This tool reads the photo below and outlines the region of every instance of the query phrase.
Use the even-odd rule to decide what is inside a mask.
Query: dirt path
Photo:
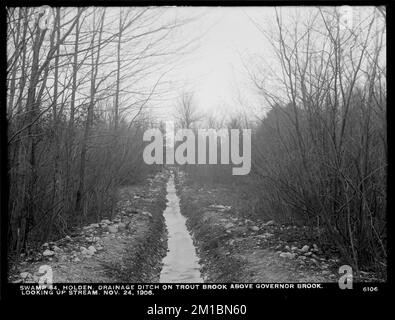
[[[304,229],[293,226],[279,225],[273,221],[247,220],[246,203],[232,186],[216,185],[200,185],[186,178],[184,174],[180,171],[177,181],[177,188],[181,201],[181,212],[188,217],[187,224],[192,233],[203,266],[202,271],[205,282],[335,282],[338,278],[337,271],[341,261],[334,257],[329,257],[309,239],[304,237]]]
[[[162,214],[166,204],[166,183],[168,179],[168,172],[163,172],[147,179],[144,183],[129,187],[125,187],[120,190],[120,199],[117,205],[116,214],[112,221],[104,219],[100,222],[89,225],[79,230],[72,237],[68,236],[55,242],[45,244],[39,252],[14,264],[11,268],[9,278],[11,282],[23,282],[28,283],[37,282],[40,275],[39,270],[42,265],[51,266],[54,283],[132,282],[158,282],[163,257],[166,253],[166,231]]]

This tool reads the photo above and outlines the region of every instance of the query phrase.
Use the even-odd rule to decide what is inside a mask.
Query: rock
[[[151,213],[147,211],[144,211],[140,213],[146,216],[152,217],[152,214]]]
[[[282,252],[281,254],[280,252],[280,257],[285,258],[293,259],[295,258],[295,254],[293,253],[286,252]]]
[[[308,252],[310,248],[308,245],[305,245],[301,248],[301,252]]]
[[[116,226],[108,226],[108,228],[107,228],[110,233],[117,233],[118,231],[118,227]]]
[[[266,226],[270,226],[275,224],[276,223],[272,220],[269,221],[264,224]]]
[[[292,246],[291,249],[291,251],[295,251],[299,249],[295,246]]]
[[[72,238],[71,237],[67,235],[64,239],[64,240],[68,241],[72,241]]]
[[[93,253],[89,250],[85,248],[86,249],[81,251],[82,255],[89,258],[90,257],[94,254],[95,253]]]
[[[99,245],[100,246],[96,246],[96,250],[99,251],[103,250],[103,247]]]
[[[49,244],[47,243],[45,243],[41,246],[44,248],[48,248],[49,246]]]
[[[55,252],[48,249],[44,251],[42,255],[45,257],[50,257],[54,256]]]
[[[121,230],[125,230],[126,228],[126,224],[121,222],[118,224],[118,229]]]
[[[22,272],[21,274],[20,272],[20,276],[23,280],[28,279],[26,278],[33,276],[28,272]]]
[[[99,228],[99,224],[97,223],[93,223],[95,224],[91,224],[90,227],[95,228]]]
[[[259,231],[260,230],[258,226],[252,226],[249,228],[253,231]]]
[[[319,249],[317,245],[315,244],[313,244],[313,250],[317,252],[319,251]]]
[[[267,232],[263,234],[261,234],[257,236],[258,238],[267,239],[274,236],[275,235]],[[275,249],[277,249],[281,248],[281,244],[280,246],[277,246],[279,247]]]
[[[111,221],[107,219],[103,219],[101,222],[101,224],[111,224]]]
[[[311,256],[312,254],[312,252],[307,252],[303,254],[306,256]]]
[[[225,227],[226,229],[230,229],[230,228],[234,227],[234,224],[231,222],[230,222],[226,224]]]
[[[90,253],[91,255],[92,253],[92,255],[96,253],[97,250],[96,249],[94,246],[90,246],[89,245],[88,250]]]
[[[62,252],[63,251],[60,247],[56,246],[52,246],[54,247],[52,248],[55,253]]]
[[[288,246],[289,245],[285,246],[285,249],[288,251],[290,251],[290,247]]]
[[[77,257],[76,257],[71,261],[76,262],[80,262],[81,260]]]
[[[231,208],[231,206],[217,205],[210,205],[209,207],[217,210],[222,212],[227,211],[229,211]]]

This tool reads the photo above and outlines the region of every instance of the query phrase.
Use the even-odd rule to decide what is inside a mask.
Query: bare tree
[[[175,108],[175,117],[182,128],[190,129],[195,124],[199,121],[203,119],[203,115],[199,112],[197,106],[194,101],[193,95],[191,92],[187,93],[182,93],[177,104]]]

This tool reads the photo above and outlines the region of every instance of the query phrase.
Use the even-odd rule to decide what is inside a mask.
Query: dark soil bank
[[[44,244],[41,250],[28,257],[22,257],[20,261],[10,266],[9,278],[11,282],[18,282],[33,283],[38,281],[40,275],[39,270],[41,266],[46,265],[50,266],[52,270],[54,283],[105,282],[158,282],[162,264],[162,260],[166,253],[167,243],[166,228],[164,224],[163,211],[166,206],[166,183],[168,179],[168,173],[164,171],[146,179],[143,183],[121,188],[115,217],[111,220],[105,220],[85,226],[73,234],[57,241]]]

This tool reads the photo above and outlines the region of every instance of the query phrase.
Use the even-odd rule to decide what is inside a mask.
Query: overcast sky
[[[236,112],[240,107],[239,97],[240,93],[244,96],[245,90],[252,90],[251,86],[246,86],[247,75],[242,61],[255,53],[270,55],[269,48],[271,46],[249,18],[259,16],[264,19],[272,8],[213,7],[209,8],[189,8],[177,8],[180,13],[188,15],[204,14],[199,20],[185,27],[181,36],[196,36],[201,35],[195,50],[184,57],[178,67],[168,76],[184,84],[180,90],[191,91],[195,92],[195,100],[201,110],[205,112],[219,111]],[[168,112],[160,112],[165,116]]]
[[[280,69],[272,47],[268,40],[257,27],[258,23],[267,33],[276,28],[275,7],[176,7],[167,10],[177,10],[178,14],[188,16],[203,14],[203,16],[195,22],[182,28],[181,37],[192,37],[202,35],[194,51],[180,59],[179,65],[169,76],[172,80],[177,81],[177,88],[181,86],[181,90],[194,92],[196,101],[200,109],[206,113],[217,111],[228,115],[239,110],[246,110],[250,114],[264,113],[264,102],[258,98],[257,92],[248,76],[245,66],[264,66],[260,72],[266,74],[270,70],[279,74]],[[282,19],[282,26],[291,25],[293,21],[299,21],[302,25],[318,13],[315,7],[277,7]],[[368,21],[367,16],[372,13],[373,7],[352,7],[352,17],[354,23]],[[168,109],[162,108],[161,115],[165,118],[170,116]],[[332,10],[333,8],[324,7],[323,10]],[[269,81],[265,85],[271,85],[273,81]]]

